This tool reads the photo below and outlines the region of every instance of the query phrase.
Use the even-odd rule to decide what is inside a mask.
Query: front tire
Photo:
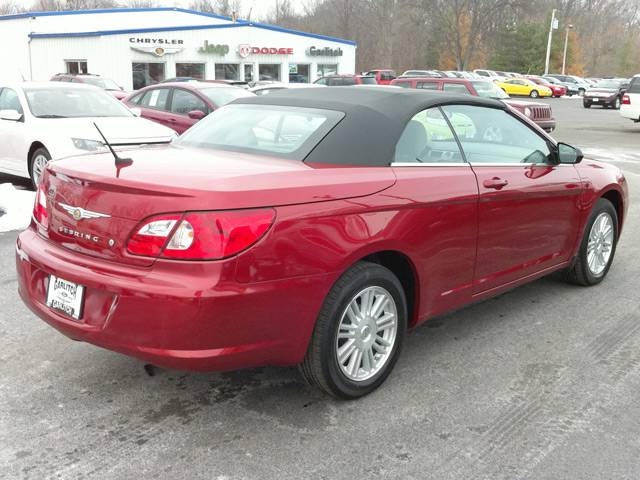
[[[46,148],[42,147],[35,150],[32,154],[29,160],[29,172],[33,187],[37,190],[40,179],[43,173],[47,163],[51,158],[51,156]]]
[[[315,328],[300,370],[307,382],[338,398],[353,399],[369,394],[380,386],[391,372],[400,353],[407,327],[407,310],[405,293],[397,277],[388,269],[378,264],[367,262],[359,262],[340,277],[328,294],[318,317]]]
[[[590,108],[592,104],[590,102],[584,101],[583,102],[583,107],[586,108]]]
[[[599,283],[605,278],[612,264],[618,239],[618,218],[616,210],[611,202],[601,197],[597,202],[590,215],[578,253],[573,265],[564,272],[565,279],[571,283],[586,286],[591,286]]]

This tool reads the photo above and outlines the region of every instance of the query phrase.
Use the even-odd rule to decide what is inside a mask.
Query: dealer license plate
[[[593,102],[599,102],[599,98],[593,98]]]
[[[50,274],[47,295],[46,305],[51,308],[57,310],[74,319],[79,320],[82,314],[82,310],[84,294],[84,286],[79,285],[60,278]]]

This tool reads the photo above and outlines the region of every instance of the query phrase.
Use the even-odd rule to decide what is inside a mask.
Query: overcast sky
[[[250,9],[252,9],[252,19],[262,19],[274,6],[277,0],[241,0],[242,6],[242,15],[246,17]],[[157,3],[162,6],[174,6],[188,9],[193,0],[157,0]],[[34,0],[15,0],[15,3],[24,5],[26,8],[30,9],[34,2]],[[301,10],[305,0],[298,0],[293,2],[294,8],[297,8]],[[126,0],[119,0],[123,3],[126,3]]]

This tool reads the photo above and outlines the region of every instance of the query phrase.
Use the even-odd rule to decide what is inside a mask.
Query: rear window
[[[303,160],[328,132],[344,117],[344,113],[336,111],[319,109],[259,104],[233,104],[217,110],[186,132],[176,143],[181,146],[262,154],[290,159]]]
[[[630,85],[627,91],[629,93],[640,93],[640,77],[634,77],[631,81]]]

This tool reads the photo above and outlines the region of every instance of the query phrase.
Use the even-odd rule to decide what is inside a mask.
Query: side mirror
[[[559,163],[564,164],[576,164],[581,162],[584,157],[582,152],[580,149],[564,143],[558,143],[557,146],[558,157]]]
[[[200,120],[206,116],[207,115],[203,112],[199,110],[193,110],[188,113],[188,117],[192,119]]]
[[[142,110],[139,108],[137,108],[133,107],[135,108],[130,108],[130,110],[133,114],[133,115],[137,117],[141,117],[142,113]]]
[[[23,114],[20,113],[16,110],[0,110],[0,120],[4,120],[16,122],[21,122],[23,119]]]

